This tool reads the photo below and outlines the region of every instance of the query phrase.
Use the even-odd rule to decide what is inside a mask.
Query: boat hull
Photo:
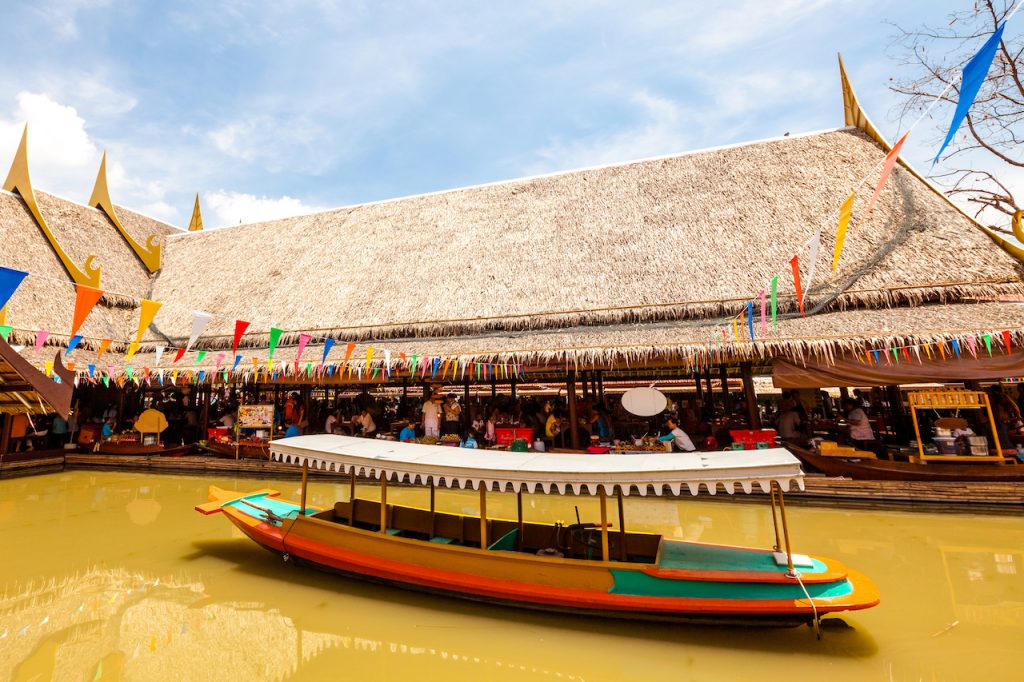
[[[225,458],[236,459],[236,446],[229,444],[210,441],[202,448],[214,456]],[[239,445],[237,448],[237,457],[240,459],[263,459],[265,460],[269,458],[269,451],[266,447],[250,445]]]
[[[192,444],[187,445],[167,447],[160,445],[122,444],[107,442],[99,444],[95,452],[99,454],[132,456],[147,455],[172,456],[183,456],[192,452],[194,448]]]
[[[933,463],[921,464],[883,460],[862,459],[858,460],[836,457],[825,457],[799,447],[788,445],[787,448],[806,464],[829,476],[866,480],[975,482],[1024,482],[1024,466],[1018,464],[980,463]]]
[[[474,601],[541,610],[630,619],[772,625],[794,625],[811,621],[815,615],[872,607],[879,602],[873,583],[833,562],[816,561],[817,568],[805,574],[803,586],[775,567],[766,572],[697,570],[665,568],[665,564],[591,561],[536,556],[519,552],[446,545],[366,530],[311,516],[281,515],[281,501],[273,501],[276,516],[262,516],[255,509],[271,503],[264,497],[251,507],[225,505],[214,510],[215,502],[196,508],[207,513],[220,510],[247,536],[265,548],[321,570],[408,589]],[[739,548],[719,548],[714,551],[756,553],[759,560],[769,553]]]

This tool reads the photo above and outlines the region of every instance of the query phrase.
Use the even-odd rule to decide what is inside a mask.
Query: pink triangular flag
[[[762,337],[767,335],[767,320],[766,315],[767,305],[766,290],[761,290],[759,295],[760,299]]]
[[[37,352],[41,350],[51,332],[43,330],[41,330],[36,334],[35,345],[35,351]]]
[[[885,158],[884,165],[873,195],[863,215],[857,225],[858,227],[865,222],[881,192],[886,184],[897,161],[902,147],[909,134],[909,130],[894,146]]]
[[[311,337],[309,334],[301,333],[299,337],[298,348],[297,352],[296,361],[297,362],[301,361],[302,354],[308,342],[310,341]]]

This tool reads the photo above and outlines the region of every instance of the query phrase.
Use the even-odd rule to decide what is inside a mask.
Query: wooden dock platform
[[[806,475],[804,492],[786,493],[787,502],[802,504],[823,504],[840,506],[931,511],[976,512],[990,511],[1001,513],[1024,510],[1024,484],[1015,482],[923,482],[867,481]],[[42,453],[36,458],[20,458],[16,461],[0,461],[0,476],[23,475],[63,469],[102,469],[183,474],[228,475],[262,478],[298,478],[302,469],[297,465],[262,459],[232,459],[193,455],[179,457],[110,455],[90,453]],[[339,479],[344,476],[336,472],[310,470],[310,477]],[[730,496],[719,492],[713,499],[758,498],[762,495],[746,496],[742,495]]]

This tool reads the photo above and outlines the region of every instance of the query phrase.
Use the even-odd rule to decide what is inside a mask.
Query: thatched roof
[[[229,346],[235,318],[252,321],[248,342],[264,345],[270,325],[353,339],[466,334],[489,330],[541,330],[655,320],[686,320],[732,315],[778,272],[784,307],[794,307],[788,262],[818,227],[825,229],[809,308],[882,307],[957,300],[966,297],[1023,294],[1022,265],[997,247],[966,218],[903,168],[897,168],[866,225],[849,233],[838,276],[830,273],[836,209],[859,179],[877,169],[885,151],[858,129],[842,129],[819,133],[344,208],[302,217],[168,237],[163,270],[153,279],[152,298],[176,303],[161,312],[158,328],[174,340],[188,334],[192,309],[219,313],[204,338],[210,346]],[[873,178],[854,207],[855,222],[863,211]]]
[[[80,332],[91,341],[95,339],[110,338],[121,341],[136,330],[137,314],[133,309],[149,288],[149,274],[111,222],[101,211],[38,191],[37,200],[48,225],[59,243],[80,268],[88,256],[95,255],[93,264],[102,268],[101,287],[107,292]],[[21,286],[8,306],[8,323],[15,327],[12,343],[33,343],[37,329],[53,331],[55,342],[66,341],[70,328],[75,296],[75,286],[19,195],[0,190],[0,231],[4,236],[0,248],[0,265],[28,271],[30,275]],[[128,233],[143,244],[149,235],[155,235],[159,243],[178,230],[166,224],[118,206],[117,214]]]

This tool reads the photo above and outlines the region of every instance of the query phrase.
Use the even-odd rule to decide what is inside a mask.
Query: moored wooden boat
[[[188,444],[179,446],[160,444],[144,445],[138,442],[124,443],[109,441],[99,442],[94,451],[98,453],[112,455],[149,455],[172,456],[184,456],[194,451],[194,445]]]
[[[210,488],[210,501],[195,508],[202,513],[224,513],[235,526],[261,546],[320,569],[448,596],[522,607],[625,618],[740,623],[787,624],[810,622],[827,613],[868,608],[879,602],[873,582],[833,560],[794,554],[790,549],[782,493],[793,484],[800,485],[802,473],[794,456],[782,449],[743,453],[660,454],[624,456],[521,453],[495,453],[332,436],[305,436],[270,443],[274,457],[308,466],[346,471],[351,477],[350,498],[322,511],[305,505],[305,475],[300,503],[281,500],[272,489],[246,493]],[[649,495],[649,484],[657,496],[666,490],[751,491],[756,486],[772,493],[773,520],[779,529],[775,500],[778,494],[783,534],[776,533],[776,548],[758,549],[676,541],[655,533],[626,532],[621,497],[632,492]],[[422,485],[479,489],[481,515],[450,514],[387,503],[388,481],[404,481]],[[589,494],[600,497],[601,522],[572,524],[525,522],[522,517],[522,494],[535,492]],[[520,512],[517,520],[487,518],[486,497],[488,490],[517,492]],[[356,475],[380,479],[382,502],[354,498]],[[617,529],[607,522],[607,495],[619,496]]]
[[[201,447],[214,456],[233,459],[237,457],[240,459],[269,459],[270,451],[266,444],[242,443],[237,446],[233,443],[226,443],[213,440],[209,440]]]
[[[805,448],[787,444],[788,449],[807,465],[829,476],[865,480],[979,482],[1024,482],[1024,466],[1007,459],[1005,463],[983,462],[971,462],[965,455],[963,463],[930,462],[924,463],[895,461],[867,458],[823,456]]]

